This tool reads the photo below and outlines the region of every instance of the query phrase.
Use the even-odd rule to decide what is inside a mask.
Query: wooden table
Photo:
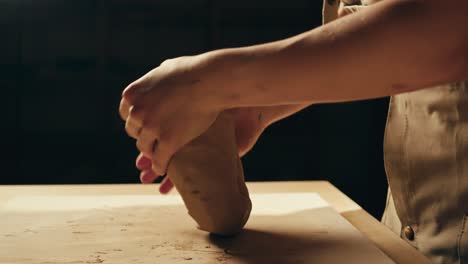
[[[328,182],[324,181],[301,181],[299,182],[273,182],[249,183],[248,186],[251,193],[297,192],[317,192],[336,210],[369,239],[379,248],[397,263],[405,264],[424,263],[430,263],[430,261],[407,243],[401,239],[369,214],[353,201]],[[11,197],[24,195],[121,195],[154,194],[157,192],[157,185],[123,184],[115,184],[111,185],[45,185],[23,186],[0,186],[0,208]]]

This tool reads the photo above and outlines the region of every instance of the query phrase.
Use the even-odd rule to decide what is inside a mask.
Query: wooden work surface
[[[426,258],[362,209],[353,201],[328,182],[322,181],[304,181],[300,182],[274,182],[248,183],[249,191],[252,193],[316,192],[337,211],[377,246],[381,250],[397,263],[430,263]],[[88,196],[111,195],[136,195],[153,194],[157,193],[157,185],[124,184],[114,185],[46,185],[24,186],[0,186],[0,208],[11,198],[23,196],[59,195]]]

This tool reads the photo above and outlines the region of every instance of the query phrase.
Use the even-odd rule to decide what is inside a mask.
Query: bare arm
[[[220,112],[230,108],[262,106],[282,106],[269,113],[273,120],[286,116],[308,104],[314,103],[348,101],[387,96],[445,83],[468,79],[467,62],[468,46],[466,25],[468,25],[468,0],[450,0],[450,4],[440,0],[385,0],[361,11],[291,38],[266,44],[243,48],[219,50],[195,56],[178,58],[166,61],[131,84],[124,90],[121,107],[128,134],[137,139],[137,148],[151,158],[153,169],[163,175],[172,155],[211,126]]]
[[[232,107],[242,106],[295,104],[302,103],[347,101],[381,97],[424,88],[434,85],[467,79],[467,45],[468,1],[452,0],[449,5],[446,1],[434,0],[385,0],[366,9],[300,35],[280,41],[251,47],[214,51],[211,55],[215,58],[221,58],[223,65],[232,69],[228,77],[220,74],[220,81],[229,78],[234,81],[221,93],[224,97],[224,103]]]

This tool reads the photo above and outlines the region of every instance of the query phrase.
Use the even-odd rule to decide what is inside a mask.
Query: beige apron
[[[431,259],[433,263],[460,264],[468,264],[468,101],[468,84],[465,82],[441,86],[393,96],[390,102],[384,144],[385,166],[389,184],[389,190],[386,209],[382,221],[396,233]],[[336,19],[336,13],[340,4],[338,0],[324,0],[324,23]],[[377,0],[347,1],[340,6],[359,5],[368,5]]]

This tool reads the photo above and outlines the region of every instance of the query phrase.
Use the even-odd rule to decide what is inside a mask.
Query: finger
[[[141,183],[146,184],[150,184],[154,182],[159,176],[155,172],[150,169],[151,170],[143,170],[140,174],[140,179]]]
[[[125,127],[125,129],[128,135],[133,138],[136,139],[137,139],[139,134],[141,130],[141,126],[137,123],[136,123],[134,119],[132,119],[129,117],[126,122]]]
[[[147,157],[141,153],[140,153],[137,158],[136,161],[136,167],[140,170],[147,170],[151,169],[152,165],[151,159]]]
[[[168,145],[161,141],[157,141],[159,142],[155,142],[153,149],[152,156],[152,168],[157,174],[162,175],[166,174],[167,167],[170,159],[172,157],[173,153],[169,147],[168,146]]]
[[[129,108],[129,113],[128,117],[126,121],[125,129],[128,135],[133,138],[137,139],[140,133],[142,128],[143,112],[144,111],[138,110],[134,105]]]
[[[122,97],[126,99],[130,104],[133,104],[138,96],[148,90],[149,90],[151,83],[150,85],[150,80],[146,75],[132,83],[125,88],[122,93]]]
[[[129,114],[129,110],[131,106],[128,101],[124,98],[122,98],[120,102],[119,109],[120,117],[124,120],[126,120],[128,118]]]
[[[159,192],[162,194],[166,194],[170,192],[173,189],[174,185],[170,179],[170,178],[166,176],[161,183],[159,188]]]
[[[142,129],[142,130],[138,136],[137,142],[136,143],[137,147],[142,154],[151,158],[154,145],[157,140],[157,136],[154,129]]]

